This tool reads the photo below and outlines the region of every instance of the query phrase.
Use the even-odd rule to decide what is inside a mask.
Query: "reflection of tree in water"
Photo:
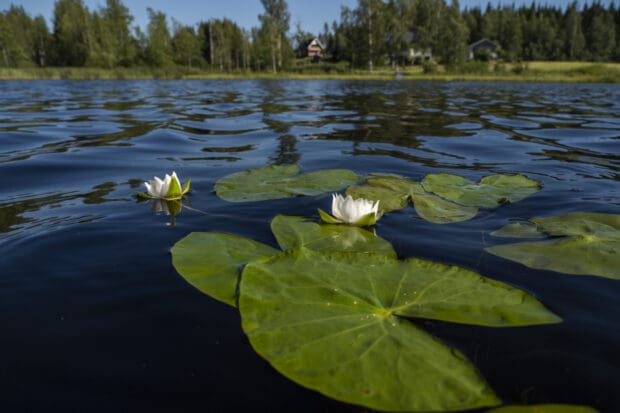
[[[301,157],[296,147],[297,142],[297,138],[293,135],[288,135],[283,135],[278,138],[278,146],[277,153],[269,159],[275,164],[296,164]]]
[[[80,222],[87,222],[97,218],[97,217],[83,215],[71,217],[69,216],[25,217],[24,214],[37,212],[45,208],[62,208],[63,204],[70,203],[77,199],[82,199],[84,204],[99,204],[109,202],[120,201],[121,199],[106,198],[118,185],[113,182],[108,182],[94,186],[92,191],[85,193],[57,193],[39,197],[26,199],[0,204],[0,234],[12,232],[27,227],[39,226],[47,222],[58,222],[70,220],[76,220]]]

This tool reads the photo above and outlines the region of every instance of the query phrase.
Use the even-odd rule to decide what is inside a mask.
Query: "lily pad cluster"
[[[520,238],[547,238],[544,240],[503,244],[486,248],[487,252],[522,264],[530,268],[541,269],[576,275],[594,275],[620,280],[620,215],[599,213],[576,212],[547,218],[534,218],[525,223],[516,223],[510,224],[492,233],[493,236]]]
[[[540,189],[540,184],[536,181],[521,175],[512,175],[496,174],[483,177],[479,183],[475,183],[463,177],[447,173],[427,174],[424,179],[419,183],[397,175],[372,175],[365,180],[365,185],[357,186],[352,186],[347,189],[347,194],[356,197],[380,200],[380,209],[384,212],[405,208],[411,200],[418,215],[427,221],[440,224],[464,221],[473,218],[478,212],[479,208],[487,207],[493,207],[506,203],[512,203],[517,202],[534,193]]]
[[[356,182],[361,178],[352,171],[345,169],[335,169],[323,170],[300,174],[301,168],[297,165],[274,165],[245,170],[225,176],[215,183],[216,194],[221,198],[230,202],[248,202],[286,198],[302,195],[318,195],[322,193],[339,191]]]
[[[300,217],[277,216],[270,225],[280,249],[240,236],[214,232],[192,233],[175,244],[172,250],[173,263],[178,272],[191,284],[205,293],[230,305],[237,305],[242,318],[242,327],[254,349],[284,375],[302,385],[339,400],[385,411],[439,411],[498,406],[501,402],[475,367],[464,355],[418,327],[415,320],[426,319],[482,326],[505,327],[556,323],[562,321],[527,292],[487,278],[466,269],[415,258],[398,259],[390,243],[364,228],[340,225],[321,225]]]

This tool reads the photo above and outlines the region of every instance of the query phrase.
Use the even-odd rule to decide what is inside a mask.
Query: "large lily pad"
[[[518,406],[506,406],[489,410],[487,410],[487,413],[598,413],[598,410],[587,406],[583,406],[560,404],[540,404],[542,405]]]
[[[304,218],[278,215],[271,221],[271,228],[282,250],[287,250],[293,248],[303,247],[317,251],[340,251],[376,253],[396,258],[396,254],[391,244],[384,239],[379,237],[373,232],[360,227],[345,225],[320,225]]]
[[[228,175],[218,180],[215,184],[216,195],[225,200],[232,202],[248,202],[292,197],[302,195],[316,195],[326,192],[338,191],[358,181],[358,176],[352,171],[344,169],[334,169],[317,171],[300,175],[300,167],[296,165],[273,165],[253,169],[249,169]]]
[[[352,186],[347,189],[347,194],[357,198],[363,198],[375,200],[379,200],[379,207],[382,212],[387,212],[404,208],[408,205],[410,198],[413,202],[415,210],[420,217],[430,222],[441,224],[459,222],[473,218],[478,212],[477,208],[460,205],[425,191],[421,184],[406,178],[394,175],[373,175],[366,180],[366,185],[360,186]]]
[[[496,326],[555,323],[561,321],[525,292],[484,278],[468,270],[416,259],[400,261],[380,255],[355,253],[317,252],[304,249],[293,249],[267,261],[248,263],[242,274],[239,302],[243,328],[255,350],[286,376],[303,385],[340,400],[387,411],[441,411],[497,405],[499,401],[471,363],[462,355],[416,327],[408,318],[427,318],[462,323]]]
[[[607,235],[620,237],[620,215],[600,213],[576,212],[562,215],[543,218],[535,218],[530,221],[538,226],[540,232],[553,236],[590,235],[603,236]]]
[[[405,208],[409,202],[410,192],[399,192],[388,188],[365,185],[361,186],[355,185],[348,188],[347,187],[346,194],[351,196],[355,199],[364,198],[370,200],[379,200],[379,213],[384,213]]]
[[[184,277],[186,281],[204,293],[218,300],[233,306],[236,306],[236,293],[240,269],[249,262],[263,259],[279,253],[277,249],[244,237],[228,234],[212,232],[193,232],[176,243],[172,249],[172,262],[178,273]]]
[[[414,207],[418,215],[427,221],[434,223],[441,224],[452,223],[464,221],[471,219],[476,216],[479,208],[460,205],[427,192],[418,184],[413,191],[412,196]]]
[[[578,275],[595,275],[615,279],[620,279],[620,215],[579,212],[547,218],[539,218],[530,220],[536,227],[539,233],[561,238],[553,238],[549,240],[534,242],[523,242],[499,245],[486,248],[487,252],[522,264],[531,268],[550,270],[563,273]]]
[[[477,184],[461,176],[448,173],[428,174],[422,181],[422,185],[426,191],[434,193],[444,198],[465,206],[478,207],[493,207],[505,202],[517,202],[532,194],[536,193],[540,188],[540,183],[522,175],[510,175],[498,174],[486,176]]]

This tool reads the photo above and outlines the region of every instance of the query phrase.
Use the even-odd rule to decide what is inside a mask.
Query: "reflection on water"
[[[81,401],[108,411],[137,406],[154,411],[201,408],[255,410],[349,411],[347,407],[295,386],[271,370],[255,355],[239,332],[237,315],[210,302],[181,281],[171,266],[168,252],[173,243],[192,230],[233,232],[274,245],[268,223],[277,214],[316,216],[316,208],[329,209],[329,195],[231,206],[214,195],[213,183],[226,174],[269,164],[299,164],[304,171],[340,167],[364,174],[372,172],[397,173],[417,181],[430,172],[454,172],[475,180],[492,173],[522,173],[543,183],[543,191],[517,204],[483,212],[470,222],[441,226],[422,221],[411,208],[386,215],[376,227],[377,234],[391,241],[400,257],[418,256],[461,265],[531,291],[566,321],[560,326],[498,331],[427,322],[424,327],[469,355],[502,398],[510,402],[562,402],[594,405],[604,411],[620,410],[620,397],[613,387],[620,375],[620,367],[614,360],[620,340],[618,329],[620,283],[588,277],[572,277],[528,269],[484,254],[483,247],[495,241],[487,234],[509,222],[578,211],[620,213],[620,86],[610,85],[296,81],[39,81],[0,83],[0,242],[2,285],[0,320],[11,332],[5,351],[7,374],[0,376],[9,407],[31,405],[36,409],[76,410]],[[174,171],[192,179],[191,203],[171,212],[169,206],[138,203],[134,196],[146,178]],[[21,343],[43,341],[33,358],[34,347]],[[33,402],[29,394],[37,394],[42,401]],[[175,226],[165,225],[178,215]],[[166,346],[172,336],[176,347]]]

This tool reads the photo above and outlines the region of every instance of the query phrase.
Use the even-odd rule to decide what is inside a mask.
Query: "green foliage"
[[[54,61],[56,65],[69,66],[84,66],[92,52],[89,40],[91,33],[90,16],[88,10],[82,0],[59,0],[55,3],[54,12]]]
[[[595,275],[620,280],[620,215],[589,213],[572,213],[553,217],[530,219],[530,225],[535,225],[537,234],[531,227],[523,225],[518,228],[514,226],[503,228],[491,235],[520,237],[532,234],[538,237],[542,234],[553,238],[544,241],[532,242],[524,242],[499,245],[486,248],[487,252],[522,264],[531,268],[544,269],[563,273],[579,275]]]
[[[316,251],[331,251],[354,252],[380,254],[396,259],[396,254],[391,244],[371,231],[366,229],[354,226],[332,225],[321,225],[304,218],[278,215],[271,221],[271,229],[279,245],[283,251],[298,248],[310,249]]]
[[[407,305],[400,299],[414,293],[416,287],[421,294],[424,287],[407,285],[398,261],[378,256],[348,253],[319,253],[306,250],[293,250],[264,263],[250,263],[243,271],[240,289],[239,305],[243,328],[255,350],[283,374],[304,386],[314,389],[339,400],[381,410],[396,411],[437,411],[497,405],[499,401],[470,362],[461,354],[419,329],[399,313],[406,311]],[[399,282],[406,284],[397,289]]]
[[[272,222],[273,232],[284,252],[280,253],[268,246],[240,237],[218,233],[193,233],[176,243],[172,250],[173,265],[187,281],[205,293],[230,305],[238,302],[243,328],[255,350],[286,376],[300,384],[342,401],[387,411],[438,411],[475,408],[498,405],[500,401],[466,357],[414,325],[415,319],[432,319],[463,324],[502,327],[556,323],[562,321],[526,292],[486,278],[466,269],[413,258],[402,261],[397,259],[389,243],[358,227],[319,225],[301,218],[277,216]],[[398,188],[400,183],[392,179],[392,189]]]
[[[146,62],[153,66],[167,66],[172,64],[173,58],[173,52],[171,38],[166,19],[166,15],[162,12],[157,12],[148,7],[149,21],[147,30],[148,32],[148,42],[146,46],[145,54]]]
[[[291,197],[302,195],[316,195],[326,192],[334,192],[342,189],[358,181],[358,177],[353,171],[342,169],[323,170],[299,175],[300,169],[298,165],[273,165],[264,167],[249,169],[226,176],[218,180],[215,184],[216,195],[229,202],[248,202]]]
[[[325,27],[320,36],[327,45],[326,56],[333,63],[343,62],[343,66],[292,67],[293,55],[303,56],[310,34],[299,31],[295,37],[297,50],[293,49],[288,38],[290,14],[286,0],[261,0],[265,11],[260,17],[260,27],[245,31],[229,19],[214,19],[199,25],[197,34],[192,27],[175,27],[171,36],[163,14],[149,9],[149,25],[145,34],[138,29],[132,34],[130,27],[134,18],[121,0],[106,0],[105,6],[93,11],[88,10],[83,0],[58,0],[54,6],[53,29],[51,34],[42,16],[30,17],[22,7],[12,6],[0,13],[0,67],[61,66],[80,67],[84,66],[112,68],[148,65],[168,71],[172,64],[188,67],[200,67],[206,62],[217,71],[247,70],[281,72],[292,68],[296,73],[342,72],[341,68],[367,68],[391,64],[406,65],[411,63],[410,50],[427,51],[454,73],[476,74],[483,72],[468,65],[463,66],[467,44],[485,38],[499,42],[501,59],[513,62],[537,60],[567,60],[620,61],[620,24],[617,7],[610,3],[606,8],[595,2],[578,7],[576,1],[565,7],[543,5],[514,7],[489,4],[483,11],[478,8],[459,9],[459,3],[442,0],[396,1],[360,0],[355,8],[343,8],[339,21]],[[428,61],[424,66],[424,74],[435,74],[437,67]],[[613,81],[613,76],[597,76],[598,81]]]
[[[445,173],[427,175],[422,181],[422,185],[426,191],[432,192],[444,198],[462,205],[467,206],[494,207],[501,203],[512,202],[517,202],[538,191],[541,186],[538,182],[522,175],[509,175],[497,174],[483,177],[478,185],[473,182],[461,176]]]
[[[216,299],[232,306],[236,306],[236,292],[239,273],[239,269],[249,262],[263,259],[278,254],[278,250],[258,242],[246,238],[228,234],[209,232],[193,232],[175,244],[172,249],[172,261],[175,268],[185,279],[189,283],[202,292]]]
[[[493,207],[506,202],[516,202],[538,191],[540,185],[535,181],[520,175],[503,175],[499,174],[486,176],[481,180],[480,184],[476,184],[463,177],[456,175],[444,173],[427,175],[420,183],[395,175],[373,175],[366,179],[366,186],[352,186],[347,189],[347,194],[355,198],[362,198],[380,200],[379,206],[382,213],[407,207],[409,199],[411,199],[418,215],[429,222],[443,224],[464,221],[472,218],[478,213],[478,207]]]

